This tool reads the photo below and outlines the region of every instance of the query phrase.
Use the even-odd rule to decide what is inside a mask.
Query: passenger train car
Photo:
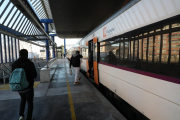
[[[87,71],[89,70],[88,59],[88,54],[93,51],[93,75],[95,83],[98,85],[102,84],[142,113],[151,120],[180,120],[180,6],[180,0],[130,0],[124,7],[94,30],[71,48],[68,53],[69,58],[75,50],[79,50],[83,56],[81,67],[87,74],[88,76],[92,76]]]

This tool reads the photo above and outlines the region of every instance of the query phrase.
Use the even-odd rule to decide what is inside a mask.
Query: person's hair
[[[76,50],[76,54],[79,54],[81,52],[77,51]]]
[[[19,52],[20,57],[27,57],[28,55],[28,51],[25,49],[21,49]]]

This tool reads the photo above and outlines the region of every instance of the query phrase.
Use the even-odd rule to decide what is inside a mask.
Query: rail
[[[0,78],[2,78],[4,83],[6,83],[6,77],[7,79],[10,75],[12,71],[4,64],[0,64]]]

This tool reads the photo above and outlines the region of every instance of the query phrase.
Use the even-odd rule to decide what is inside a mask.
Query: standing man
[[[75,74],[74,84],[79,84],[78,80],[79,82],[81,78],[80,76],[79,78],[79,72],[80,64],[80,60],[83,56],[79,54],[81,52],[77,51],[76,50],[76,54],[72,55],[70,62],[70,69],[72,64]]]
[[[32,119],[33,107],[34,90],[33,85],[34,85],[34,81],[33,78],[34,80],[37,76],[37,73],[34,65],[33,62],[31,62],[28,58],[28,51],[25,49],[21,49],[19,53],[20,57],[12,64],[12,71],[13,71],[17,68],[23,68],[25,71],[26,76],[28,83],[29,81],[29,86],[23,90],[19,91],[18,91],[21,98],[20,108],[19,115],[19,120],[25,120],[24,117],[24,113],[26,102],[27,100],[28,105],[27,116],[26,120],[34,120]]]

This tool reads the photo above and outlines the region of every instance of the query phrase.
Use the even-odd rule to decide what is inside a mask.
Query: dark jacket
[[[72,64],[73,67],[80,67],[80,60],[83,56],[79,54],[74,54],[76,55],[72,55],[70,62],[70,68]]]
[[[34,80],[37,76],[36,67],[35,69],[34,63],[29,60],[29,59],[22,57],[18,59],[12,64],[12,71],[13,71],[17,68],[23,68],[25,71],[27,80],[29,83],[29,84],[28,88],[24,89],[25,90],[33,87],[34,83],[34,82],[33,78]]]

